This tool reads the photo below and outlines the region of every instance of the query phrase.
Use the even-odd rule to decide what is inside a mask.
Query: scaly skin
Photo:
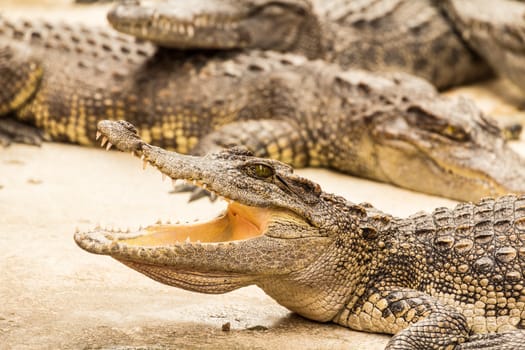
[[[19,119],[32,123],[56,140],[93,145],[97,120],[106,119],[125,119],[139,126],[143,140],[184,153],[202,154],[234,145],[245,145],[259,156],[277,159],[297,167],[322,166],[424,192],[464,200],[476,200],[483,196],[525,191],[525,161],[508,147],[498,128],[468,100],[442,98],[432,86],[419,79],[401,74],[379,75],[358,71],[342,71],[338,66],[319,61],[309,61],[300,56],[263,52],[236,53],[230,52],[201,54],[162,50],[155,53],[152,45],[135,43],[128,38],[103,30],[21,22],[14,24],[4,20],[1,24],[0,45],[6,53],[0,63],[0,82],[4,88],[0,108],[4,112],[14,111]]]
[[[483,57],[499,75],[508,78],[525,93],[525,5],[524,1],[504,0],[495,1],[485,0],[447,0],[442,3],[455,26],[462,35],[465,41]]]
[[[303,316],[321,322],[331,321],[356,330],[394,334],[386,349],[516,349],[525,346],[525,309],[524,267],[525,196],[508,195],[497,199],[485,199],[477,204],[460,204],[455,209],[439,208],[431,213],[420,212],[404,219],[392,217],[366,204],[356,205],[336,195],[324,193],[317,184],[293,174],[291,167],[275,160],[256,158],[244,150],[234,149],[201,157],[183,155],[152,146],[140,139],[135,128],[127,122],[102,121],[98,124],[101,135],[120,150],[133,153],[171,178],[190,181],[211,191],[230,202],[224,215],[210,221],[188,225],[157,224],[132,233],[100,230],[75,234],[75,240],[80,247],[92,253],[108,255],[128,266],[162,283],[201,293],[223,293],[254,283],[282,305]]]
[[[376,71],[401,71],[417,75],[431,82],[438,88],[444,88],[465,83],[489,75],[489,68],[464,43],[439,7],[440,1],[424,0],[413,1],[409,0],[319,0],[315,1],[297,0],[190,0],[186,1],[166,0],[153,2],[143,2],[137,1],[117,4],[108,15],[109,22],[118,30],[161,45],[174,48],[265,49],[296,53],[336,63],[345,68],[355,68]]]

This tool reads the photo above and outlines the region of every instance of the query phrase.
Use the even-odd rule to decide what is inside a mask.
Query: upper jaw
[[[117,30],[146,40],[150,40],[165,47],[180,48],[230,49],[246,47],[247,43],[244,39],[239,28],[243,18],[248,14],[243,11],[242,6],[234,6],[230,2],[216,1],[194,1],[187,4],[180,2],[174,3],[159,3],[149,6],[143,3],[139,4],[118,4],[108,12],[107,18],[110,24]]]

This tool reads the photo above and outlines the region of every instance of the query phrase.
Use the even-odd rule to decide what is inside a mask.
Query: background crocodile
[[[190,2],[163,0],[155,2],[130,2],[117,5],[107,18],[117,30],[170,47],[230,48],[234,47],[270,49],[294,52],[335,62],[345,67],[363,68],[375,71],[399,70],[421,76],[441,88],[459,84],[488,75],[488,68],[469,49],[475,50],[494,70],[511,81],[524,91],[525,29],[525,3],[512,0],[493,1],[459,0],[436,1],[374,0],[352,1],[338,0],[300,1],[296,0],[268,1],[194,0]]]
[[[128,266],[162,283],[202,293],[223,293],[254,283],[281,304],[305,317],[322,322],[332,321],[357,330],[395,334],[386,349],[516,349],[525,346],[525,300],[523,284],[523,243],[520,237],[525,231],[525,196],[508,195],[497,199],[485,199],[477,204],[460,204],[455,209],[439,208],[431,213],[419,212],[405,219],[396,218],[379,211],[368,204],[355,205],[341,197],[323,192],[317,184],[293,174],[292,168],[277,161],[253,157],[247,150],[233,149],[202,157],[186,156],[149,145],[140,139],[135,128],[129,122],[99,122],[100,133],[120,150],[133,153],[171,178],[191,181],[225,198],[230,203],[224,215],[210,221],[188,225],[156,224],[132,233],[98,229],[85,233],[75,233],[75,240],[80,247],[92,253],[109,255]]]
[[[262,0],[252,1],[224,0],[195,0],[187,1],[165,0],[152,2],[135,1],[119,3],[108,15],[108,20],[115,29],[164,46],[178,48],[217,48],[221,49],[242,48],[268,49],[302,54],[310,58],[317,58],[336,63],[345,68],[356,68],[377,71],[401,71],[420,76],[431,82],[440,89],[468,82],[490,74],[489,68],[463,41],[440,8],[439,1],[425,0],[414,1],[404,0],[351,0],[321,0],[317,1],[297,0]]]
[[[466,42],[484,58],[498,74],[507,78],[520,88],[525,93],[525,1],[501,0],[496,2],[488,0],[448,0],[443,2],[448,15]]]
[[[338,66],[319,61],[309,61],[300,56],[255,51],[246,53],[224,52],[203,54],[164,50],[155,53],[153,46],[146,43],[135,43],[130,39],[105,30],[25,21],[13,22],[4,19],[0,24],[2,54],[0,64],[2,84],[11,88],[3,90],[0,113],[14,111],[19,119],[30,122],[45,131],[52,139],[90,145],[94,141],[96,121],[106,118],[124,118],[140,126],[144,140],[185,153],[201,154],[232,145],[246,145],[258,155],[274,158],[297,166],[322,166],[424,192],[465,200],[510,192],[525,192],[525,161],[508,147],[498,128],[468,100],[442,98],[431,86],[420,79],[401,74],[377,75],[360,71],[342,71]]]

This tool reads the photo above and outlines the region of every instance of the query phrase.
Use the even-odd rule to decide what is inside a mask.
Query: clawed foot
[[[215,202],[217,198],[215,194],[203,189],[203,188],[186,183],[181,183],[175,185],[171,193],[179,193],[190,192],[190,196],[188,202],[195,201],[202,198],[208,197],[211,202]]]
[[[27,144],[31,145],[40,146],[44,140],[44,136],[43,132],[35,127],[24,124],[23,123],[13,119],[0,119],[0,146],[7,147],[13,142]]]

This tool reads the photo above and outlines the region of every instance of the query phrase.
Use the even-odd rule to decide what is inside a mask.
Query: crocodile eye
[[[462,128],[456,127],[452,125],[447,125],[446,127],[441,130],[444,135],[454,140],[459,141],[468,141],[469,137],[469,136],[466,131],[465,132]]]
[[[260,178],[266,178],[270,177],[274,175],[274,171],[271,167],[264,164],[255,164],[253,169],[256,176]]]

